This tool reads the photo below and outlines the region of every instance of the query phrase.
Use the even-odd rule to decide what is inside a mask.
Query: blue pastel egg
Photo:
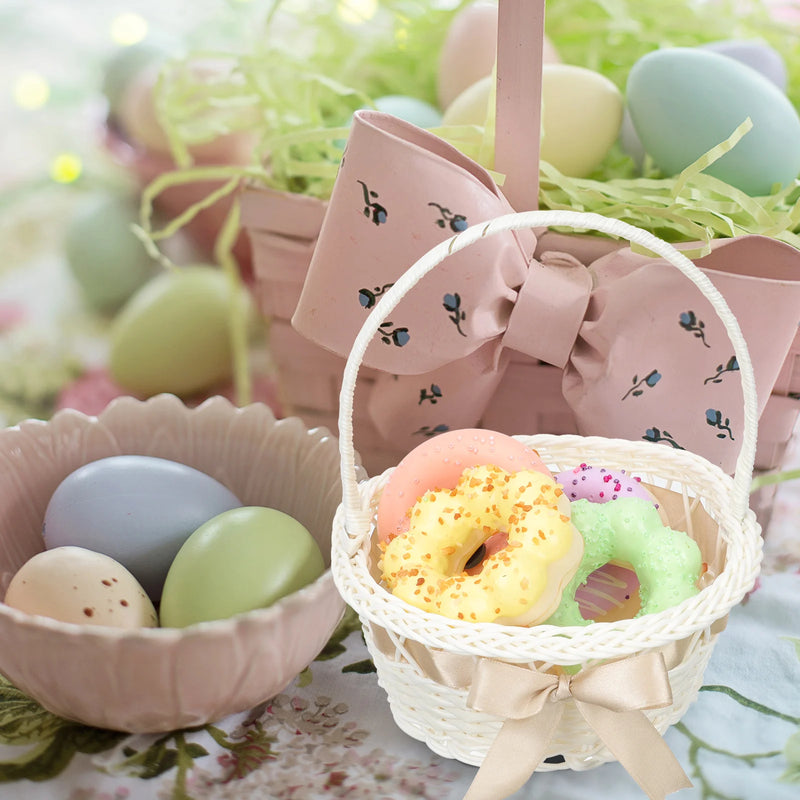
[[[102,553],[118,561],[134,575],[153,601],[158,601],[169,568],[180,547],[197,528],[217,515],[242,505],[238,498],[222,484],[205,473],[174,461],[140,455],[119,455],[91,462],[70,473],[55,490],[46,509],[43,534],[46,547],[75,546]]]
[[[706,172],[753,196],[770,194],[775,184],[786,185],[800,175],[800,118],[789,100],[774,83],[755,70],[734,59],[706,49],[694,48],[668,48],[648,53],[636,63],[629,74],[626,91],[628,106],[633,124],[645,150],[666,175],[675,175],[730,135],[749,116],[754,126],[732,150],[706,168]]]
[[[401,95],[388,95],[377,98],[374,103],[377,110],[390,114],[422,128],[433,128],[441,124],[442,116],[441,112],[429,103],[417,98]]]

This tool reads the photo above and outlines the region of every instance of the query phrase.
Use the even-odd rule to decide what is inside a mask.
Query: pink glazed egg
[[[405,456],[391,474],[381,495],[377,518],[378,536],[383,543],[408,529],[407,512],[426,491],[433,489],[454,488],[466,468],[481,465],[497,466],[509,472],[533,470],[552,475],[536,452],[512,437],[496,432],[479,429],[461,429],[447,432],[427,440]]]

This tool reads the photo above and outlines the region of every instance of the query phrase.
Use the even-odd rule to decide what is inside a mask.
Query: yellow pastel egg
[[[542,80],[542,121],[541,160],[548,162],[565,175],[583,178],[598,166],[618,137],[623,117],[624,102],[622,94],[610,80],[598,73],[581,67],[563,64],[544,64]],[[493,78],[488,76],[467,87],[443,113],[442,125],[485,125],[490,107]]]
[[[489,75],[479,80],[461,92],[458,96],[445,110],[442,119],[442,126],[459,125],[476,125],[483,126],[487,118],[493,83],[493,77]]]
[[[597,72],[573,65],[559,64],[545,64],[543,70],[542,92],[543,114],[543,134],[541,144],[541,160],[549,163],[565,175],[576,177],[585,177],[600,164],[619,135],[623,116],[624,102],[622,94],[613,82]]]

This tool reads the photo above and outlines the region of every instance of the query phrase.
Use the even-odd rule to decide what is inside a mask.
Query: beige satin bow
[[[588,724],[652,800],[691,785],[676,759],[642,710],[664,707],[673,702],[663,656],[653,651],[585,670],[574,676],[541,673],[523,667],[487,659],[478,662],[467,701],[469,707],[506,719],[464,800],[493,800],[510,795],[522,786],[548,752],[547,748],[565,709],[565,703],[571,700]]]
[[[546,755],[567,703],[571,702],[616,758],[652,800],[661,800],[669,794],[692,785],[679,763],[643,710],[665,707],[673,703],[664,654],[655,650],[585,669],[573,676],[544,673],[522,666],[487,658],[476,658],[433,650],[406,641],[407,651],[428,678],[455,689],[468,689],[467,705],[475,710],[503,718],[503,725],[488,752],[464,800],[502,800],[523,786]],[[391,649],[386,631],[373,627],[376,645],[387,652]]]

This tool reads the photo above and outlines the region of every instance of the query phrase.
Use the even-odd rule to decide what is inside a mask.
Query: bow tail
[[[581,714],[620,763],[643,790],[651,800],[662,800],[669,794],[692,785],[674,754],[648,718],[639,710],[619,711],[575,699],[576,706]]]
[[[563,711],[563,703],[545,703],[539,713],[534,716],[521,719],[506,719],[490,748],[467,793],[463,800],[494,800],[510,796],[524,785],[547,754],[547,747],[560,721]]]
[[[428,373],[417,375],[402,375],[380,374],[376,379],[368,399],[368,412],[377,429],[386,440],[409,449],[420,443],[420,437],[429,437],[448,430],[475,427],[482,417],[502,378],[508,362],[507,356],[503,354],[496,359],[496,344],[488,343],[471,354]]]

